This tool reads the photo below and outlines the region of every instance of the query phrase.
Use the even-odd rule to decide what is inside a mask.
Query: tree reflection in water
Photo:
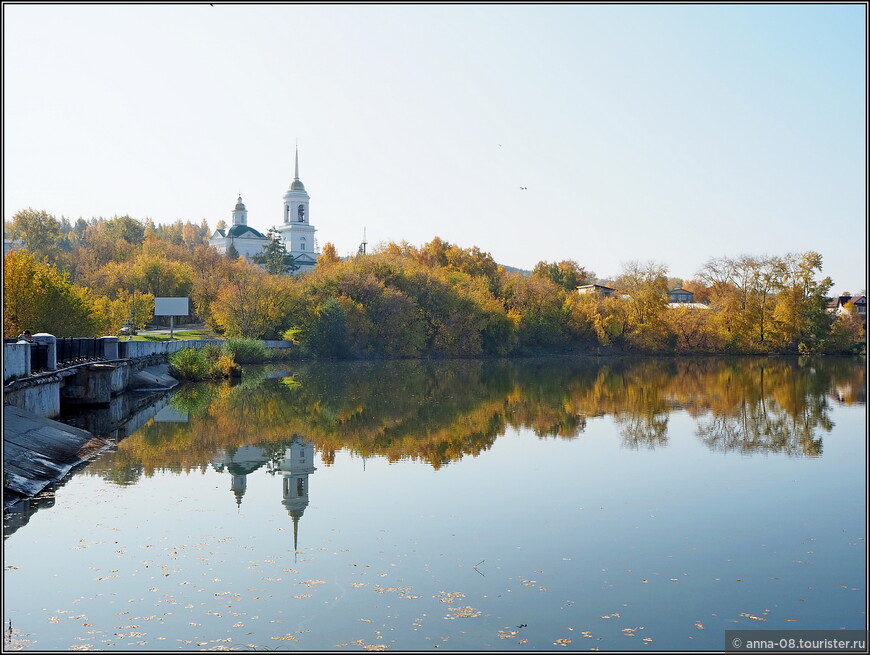
[[[150,422],[119,445],[118,452],[98,459],[87,470],[122,484],[159,470],[204,470],[217,454],[248,445],[258,445],[275,469],[295,435],[313,443],[325,465],[330,465],[340,450],[360,456],[423,460],[436,469],[467,456],[476,456],[487,450],[509,428],[530,430],[540,438],[575,438],[583,433],[588,417],[613,416],[626,448],[654,448],[668,445],[668,416],[678,409],[695,418],[699,438],[712,450],[745,453],[766,452],[797,456],[821,456],[823,433],[831,430],[830,402],[846,402],[841,389],[849,389],[854,402],[864,402],[866,385],[864,362],[851,359],[808,361],[782,358],[610,359],[554,358],[529,360],[482,360],[295,363],[288,370],[262,369],[247,372],[241,383],[199,384],[182,387],[171,402],[190,416],[186,423]]]

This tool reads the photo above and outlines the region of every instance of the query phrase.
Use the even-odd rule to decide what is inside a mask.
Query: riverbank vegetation
[[[575,261],[539,262],[530,273],[508,270],[477,247],[463,248],[437,238],[419,247],[404,242],[382,244],[371,253],[340,260],[331,244],[326,243],[313,271],[297,276],[275,274],[243,259],[224,256],[207,245],[208,225],[186,222],[165,226],[126,217],[71,221],[24,209],[6,226],[9,236],[23,240],[28,247],[7,253],[4,264],[4,336],[11,337],[26,329],[51,332],[59,336],[95,336],[115,333],[133,317],[137,329],[150,322],[155,296],[186,296],[192,299],[193,318],[223,338],[291,339],[299,355],[326,358],[395,358],[500,356],[609,349],[645,353],[845,354],[864,351],[864,322],[854,311],[835,316],[826,309],[833,282],[822,274],[822,258],[816,253],[712,258],[690,280],[668,277],[668,266],[655,262],[629,262],[609,284],[618,291],[611,297],[578,294],[577,286],[601,281]],[[698,306],[669,307],[666,291],[679,284],[694,292]]]
[[[224,341],[220,346],[211,343],[200,349],[188,348],[169,354],[170,374],[182,380],[199,381],[213,379],[222,379],[241,376],[242,370],[239,364],[263,364],[275,358],[264,346],[261,341],[247,338],[232,338]]]

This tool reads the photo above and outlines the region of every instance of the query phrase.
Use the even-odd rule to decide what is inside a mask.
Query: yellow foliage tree
[[[87,289],[71,284],[68,274],[60,272],[55,266],[39,261],[27,250],[10,251],[4,258],[3,284],[4,288],[4,338],[13,338],[24,329],[30,329],[33,333],[46,332],[59,337],[80,337],[97,336],[102,322],[93,316],[91,300]]]

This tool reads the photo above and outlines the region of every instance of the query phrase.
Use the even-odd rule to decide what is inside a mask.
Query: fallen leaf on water
[[[481,612],[474,609],[474,607],[466,606],[464,607],[454,607],[448,608],[448,611],[454,613],[454,615],[449,615],[445,617],[446,619],[465,618],[471,618],[480,616]]]

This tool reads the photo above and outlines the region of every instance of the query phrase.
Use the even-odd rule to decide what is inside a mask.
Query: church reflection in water
[[[314,466],[314,444],[295,435],[280,455],[277,466],[268,468],[273,473],[280,473],[282,477],[282,502],[293,523],[294,550],[298,550],[298,531],[299,521],[309,504],[309,483],[308,476],[317,470]],[[242,499],[247,489],[247,476],[274,461],[268,450],[258,446],[247,445],[236,449],[224,450],[210,462],[216,472],[231,474],[230,488],[236,500],[237,507],[241,506]]]

